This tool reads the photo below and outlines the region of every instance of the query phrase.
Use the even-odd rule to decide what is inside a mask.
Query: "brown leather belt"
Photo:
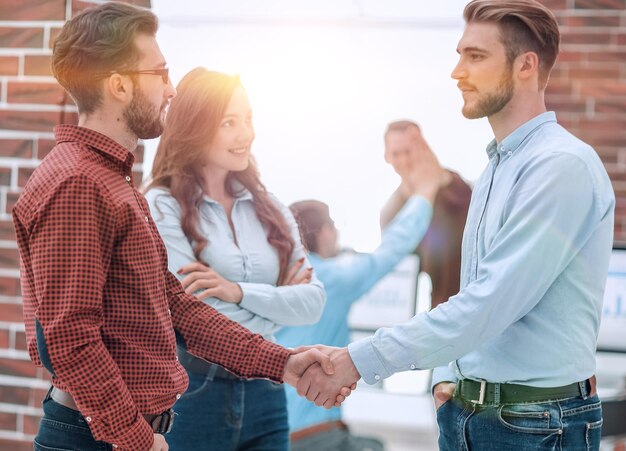
[[[174,413],[172,409],[169,409],[159,414],[142,414],[145,420],[152,428],[155,433],[165,434],[171,431],[174,420]],[[68,393],[55,387],[53,387],[50,392],[50,397],[56,402],[70,409],[78,411],[79,410],[72,396]]]
[[[310,436],[316,435],[324,432],[336,429],[347,429],[347,425],[340,420],[335,420],[317,424],[294,432],[290,434],[291,441],[296,441],[304,439]]]

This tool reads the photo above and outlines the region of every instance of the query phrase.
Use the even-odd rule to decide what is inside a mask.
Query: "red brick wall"
[[[543,0],[556,14],[562,30],[562,51],[550,81],[546,98],[548,108],[556,111],[560,122],[576,135],[593,146],[600,155],[613,182],[616,198],[615,240],[626,242],[626,0]]]
[[[64,118],[65,122],[75,123],[77,119],[76,109],[71,100],[63,95],[63,91],[50,74],[50,59],[52,43],[66,19],[78,11],[99,2],[68,0],[0,0],[0,450],[15,451],[32,450],[32,440],[37,429],[41,411],[41,401],[49,385],[49,379],[45,371],[37,368],[31,363],[26,351],[19,281],[19,260],[11,218],[11,209],[30,174],[53,145],[52,128]],[[128,0],[129,3],[150,7],[150,0]],[[141,159],[134,170],[141,176]]]

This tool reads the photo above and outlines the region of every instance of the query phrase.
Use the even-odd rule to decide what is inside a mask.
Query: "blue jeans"
[[[240,450],[287,451],[289,447],[289,434],[285,393],[283,386],[266,380],[240,380],[217,378],[189,373],[189,388],[175,404],[174,409],[177,414],[172,430],[166,438],[171,451],[195,450],[219,451]]]
[[[519,404],[505,404],[493,406],[476,406],[455,397],[444,404],[437,410],[437,419],[440,431],[439,438],[439,447],[441,451],[525,450],[532,451],[540,450],[579,451],[597,451],[600,445],[602,418],[601,404],[597,395],[585,399],[577,397],[560,400]]]
[[[43,402],[43,407],[44,415],[40,422],[38,433],[34,441],[34,451],[69,451],[73,450],[88,451],[112,451],[112,445],[94,439],[86,421],[78,411],[68,408],[58,403],[52,399],[47,395]]]

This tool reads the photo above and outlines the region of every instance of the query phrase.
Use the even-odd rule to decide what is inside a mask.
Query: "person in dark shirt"
[[[446,182],[440,189],[435,200],[432,220],[426,234],[417,247],[416,252],[420,260],[420,270],[428,274],[432,283],[431,301],[432,309],[458,292],[460,284],[461,252],[461,242],[471,196],[471,187],[455,172],[446,169]],[[407,185],[407,179],[410,173],[412,161],[409,157],[410,143],[405,131],[412,127],[421,133],[419,126],[414,122],[406,120],[390,122],[385,134],[385,161],[390,164],[402,179],[401,184],[391,196],[381,211],[380,219],[381,229],[384,229],[400,210],[410,195]]]

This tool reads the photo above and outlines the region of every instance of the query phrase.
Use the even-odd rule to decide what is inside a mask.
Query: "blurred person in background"
[[[328,205],[316,200],[307,200],[294,203],[290,206],[300,226],[306,248],[315,272],[326,288],[328,298],[320,322],[310,326],[286,327],[276,332],[278,342],[287,347],[295,347],[320,343],[332,346],[346,346],[349,342],[348,313],[353,303],[369,290],[404,258],[413,251],[425,234],[432,216],[433,204],[441,185],[447,183],[447,173],[440,167],[434,154],[416,129],[402,131],[407,146],[405,164],[407,170],[404,181],[407,197],[403,205],[383,232],[381,244],[373,253],[339,253],[338,232],[329,214]],[[341,410],[337,408],[326,410],[298,396],[294,389],[288,389],[287,393],[292,451],[340,450],[345,451],[383,450],[383,444],[375,439],[352,435],[342,420]]]
[[[445,169],[445,183],[440,189],[434,202],[433,215],[427,232],[415,250],[419,258],[420,271],[428,274],[431,281],[431,308],[435,307],[457,293],[460,287],[461,243],[471,197],[471,188],[456,172]],[[420,128],[414,121],[402,120],[389,123],[384,136],[385,148],[385,160],[401,178],[400,185],[391,196],[381,211],[380,217],[381,231],[386,227],[405,203],[410,194],[409,181],[411,164],[410,160],[411,144],[405,131],[411,127],[421,134]]]
[[[291,212],[267,191],[261,180],[251,150],[255,135],[250,104],[238,77],[196,68],[183,77],[177,88],[178,94],[171,104],[166,125],[158,146],[146,197],[156,224],[167,249],[170,270],[180,279],[185,290],[251,331],[271,342],[278,327],[312,324],[320,318],[325,300],[325,292],[306,259],[298,228]],[[284,387],[270,380],[244,380],[218,366],[190,354],[180,345],[179,358],[189,375],[189,389],[176,404],[177,425],[168,438],[172,450],[243,450],[256,449],[284,451],[289,447],[287,412]],[[202,319],[198,317],[198,326],[202,327]]]

